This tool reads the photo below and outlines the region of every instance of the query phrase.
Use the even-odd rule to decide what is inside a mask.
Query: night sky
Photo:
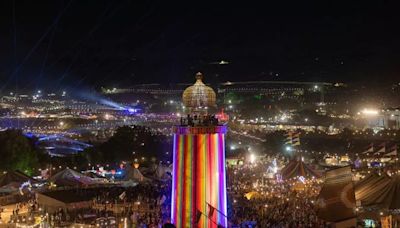
[[[21,89],[50,87],[54,89],[69,87],[98,86],[126,86],[138,83],[159,83],[192,82],[196,71],[203,71],[208,82],[268,80],[323,81],[333,82],[340,81],[358,83],[391,83],[400,81],[400,15],[397,7],[378,1],[343,1],[343,4],[336,1],[320,1],[314,4],[307,1],[277,1],[256,5],[246,1],[236,4],[232,1],[225,4],[201,1],[194,3],[179,4],[168,1],[143,1],[123,0],[119,1],[99,0],[31,1],[5,0],[0,3],[0,89]],[[222,60],[229,61],[228,65],[215,64]]]

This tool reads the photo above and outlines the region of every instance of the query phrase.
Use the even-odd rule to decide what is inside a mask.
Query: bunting
[[[386,157],[397,156],[397,144],[393,145],[389,150],[389,152],[384,155]]]
[[[373,153],[374,151],[374,145],[372,142],[363,153],[362,151],[362,154],[367,154],[368,156],[369,153]]]
[[[379,150],[374,153],[375,155],[379,155],[379,154],[387,152],[386,151],[386,143],[383,143],[378,146]]]

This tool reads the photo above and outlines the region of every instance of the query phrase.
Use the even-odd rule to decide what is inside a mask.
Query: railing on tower
[[[173,127],[173,132],[176,134],[205,134],[222,133],[226,133],[227,129],[226,125],[222,124],[215,116],[216,115],[188,115],[185,117],[181,117],[179,125]]]

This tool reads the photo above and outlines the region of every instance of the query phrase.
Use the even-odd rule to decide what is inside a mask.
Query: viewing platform
[[[207,134],[220,133],[225,134],[227,131],[227,126],[223,124],[220,124],[219,120],[213,115],[189,115],[186,117],[181,117],[180,124],[173,127],[173,133],[176,134]]]

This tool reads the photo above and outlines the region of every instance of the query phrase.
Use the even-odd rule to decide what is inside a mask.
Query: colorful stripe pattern
[[[218,132],[217,133],[201,134],[174,134],[173,174],[171,220],[178,228],[195,227],[216,227],[220,225],[227,228],[227,204],[226,185],[225,156],[224,133]],[[197,221],[197,216],[201,211],[200,221]],[[210,213],[210,207],[215,208],[214,212]]]

